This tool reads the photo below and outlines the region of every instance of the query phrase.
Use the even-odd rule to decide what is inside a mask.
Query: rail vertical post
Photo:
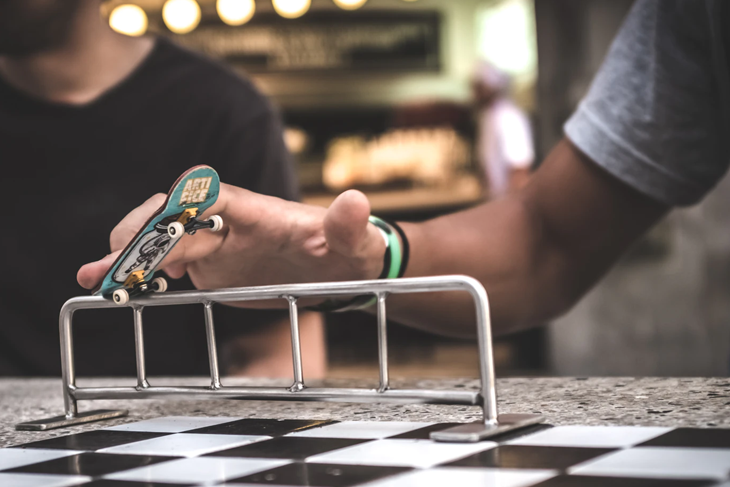
[[[379,372],[379,392],[385,392],[389,387],[388,353],[387,330],[387,325],[386,302],[387,293],[377,293],[377,311],[378,333]]]
[[[474,302],[477,326],[477,338],[479,350],[480,393],[479,398],[483,413],[482,423],[467,423],[443,430],[431,432],[430,437],[436,441],[457,442],[476,442],[492,436],[526,427],[541,422],[542,416],[535,414],[514,414],[498,415],[496,395],[496,381],[493,360],[491,325],[488,296],[484,288],[479,282],[472,278],[464,276],[453,276],[461,281],[462,289],[469,292]]]
[[[137,376],[137,387],[141,389],[149,388],[150,386],[147,380],[146,371],[143,328],[142,314],[143,307],[141,306],[133,306],[136,356]]]
[[[286,296],[289,306],[291,330],[292,355],[293,365],[294,382],[290,389],[292,391],[300,391],[304,389],[302,359],[300,341],[300,333],[299,329],[297,300],[295,296]]]
[[[221,386],[219,368],[217,354],[217,347],[215,338],[214,321],[212,309],[212,304],[209,300],[204,303],[205,322],[209,360],[209,364],[211,377],[211,389],[219,389]]]
[[[487,294],[483,287],[479,286],[472,286],[470,292],[474,300],[477,326],[477,336],[480,360],[480,375],[483,415],[483,421],[485,425],[493,426],[498,424],[498,415],[496,393],[496,379],[494,370],[491,325],[489,305]]]
[[[66,418],[70,419],[75,417],[78,413],[77,402],[71,392],[75,387],[75,369],[72,330],[72,321],[73,311],[66,306],[61,309],[59,324],[61,343],[61,358],[63,391],[63,395]]]

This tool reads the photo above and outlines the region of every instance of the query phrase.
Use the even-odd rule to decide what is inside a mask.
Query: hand
[[[184,236],[159,266],[172,278],[179,278],[188,273],[196,288],[205,289],[303,282],[315,282],[377,278],[382,270],[385,244],[377,228],[368,223],[370,207],[366,197],[358,191],[348,191],[340,195],[328,209],[296,203],[254,193],[231,185],[222,184],[217,202],[204,214],[208,215],[219,214],[225,224],[219,232],[199,231],[194,236]],[[84,265],[78,272],[77,279],[81,286],[91,290],[102,279],[115,259],[155,210],[163,204],[166,195],[157,194],[127,215],[113,230],[110,237],[111,254],[98,261]]]

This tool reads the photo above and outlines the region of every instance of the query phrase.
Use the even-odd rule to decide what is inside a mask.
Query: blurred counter
[[[498,380],[499,408],[512,413],[539,413],[544,415],[548,423],[556,425],[580,424],[585,425],[644,425],[686,427],[730,427],[727,405],[730,394],[730,378],[511,378]],[[162,416],[226,416],[294,419],[298,418],[373,421],[404,421],[469,422],[480,418],[480,409],[472,407],[429,405],[348,404],[344,403],[194,400],[81,401],[79,410],[129,408],[130,416],[120,419],[43,432],[14,431],[14,424],[59,414],[63,411],[60,379],[0,379],[0,448],[7,446]],[[394,387],[435,388],[477,388],[477,380],[425,380],[393,381]],[[151,378],[152,383],[174,385],[208,384],[210,378]],[[224,385],[248,385],[289,386],[291,381],[224,379]],[[79,386],[109,386],[117,384],[134,384],[134,379],[79,379]],[[372,382],[362,381],[328,380],[326,384],[334,387],[375,385],[376,378]]]

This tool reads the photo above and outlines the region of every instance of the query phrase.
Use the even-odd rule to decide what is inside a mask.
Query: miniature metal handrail
[[[497,407],[489,305],[486,292],[479,282],[467,276],[439,276],[401,279],[279,285],[204,291],[188,291],[148,294],[130,301],[126,306],[133,308],[137,372],[137,387],[77,387],[72,336],[72,319],[75,311],[83,309],[118,308],[114,302],[97,296],[72,298],[63,305],[60,315],[61,354],[65,416],[18,424],[16,428],[38,430],[71,425],[126,415],[128,411],[108,410],[78,413],[78,400],[147,398],[161,396],[206,397],[266,400],[371,402],[419,403],[482,406],[483,421],[463,425],[432,434],[432,438],[442,441],[476,441],[500,433],[540,422],[542,418],[536,415],[498,415]],[[386,300],[388,295],[441,291],[466,291],[471,295],[475,308],[479,357],[480,391],[420,390],[391,389],[389,384],[386,327]],[[379,384],[378,389],[309,387],[305,386],[302,369],[297,300],[306,297],[333,297],[373,293],[377,298],[377,310],[379,362]],[[288,388],[266,387],[226,387],[221,384],[216,347],[212,307],[214,303],[236,302],[283,299],[288,302],[290,318],[294,383]],[[189,304],[203,304],[210,369],[210,387],[151,386],[146,374],[142,315],[144,307]]]

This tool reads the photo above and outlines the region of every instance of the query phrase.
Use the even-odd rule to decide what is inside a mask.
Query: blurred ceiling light
[[[167,0],[163,6],[162,13],[163,19],[168,29],[177,34],[185,34],[190,32],[198,26],[201,18],[201,11],[198,3],[194,0]]]
[[[272,0],[272,3],[275,10],[280,16],[291,19],[300,17],[306,13],[309,9],[311,4],[311,0]]]
[[[115,31],[122,34],[130,36],[141,36],[146,32],[148,25],[148,19],[144,10],[137,5],[125,4],[118,6],[112,10],[109,19],[109,25]]]
[[[255,12],[255,0],[217,0],[216,9],[222,21],[231,26],[238,26],[246,23],[252,18]]]
[[[284,131],[284,141],[287,148],[292,154],[297,155],[304,152],[309,142],[309,138],[306,132],[300,128],[292,127],[286,127]]]
[[[355,10],[363,6],[368,0],[333,0],[336,5],[343,9],[348,10]]]

